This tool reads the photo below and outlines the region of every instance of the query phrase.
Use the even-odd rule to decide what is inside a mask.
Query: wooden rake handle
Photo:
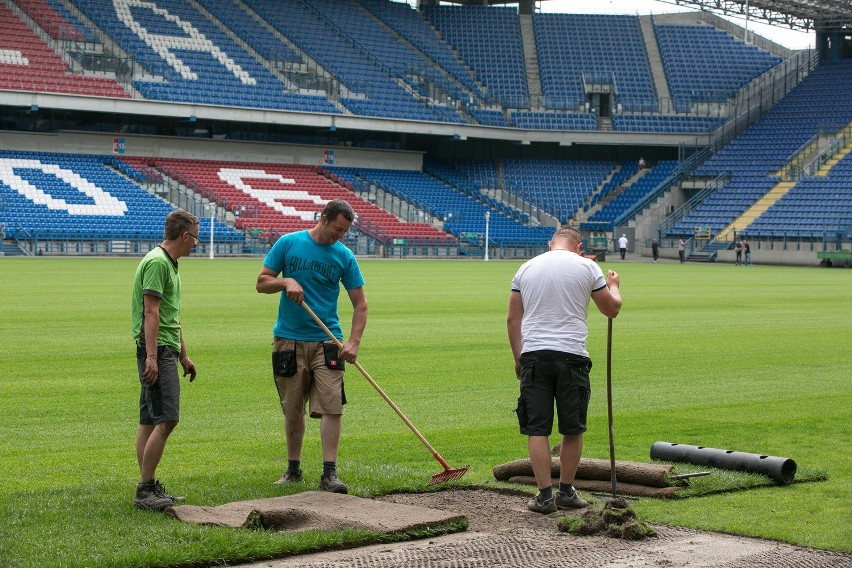
[[[443,467],[447,470],[451,469],[447,463],[398,407],[388,396],[360,364],[357,360],[353,363],[364,377],[390,406],[432,454],[434,458],[440,462]],[[306,303],[302,300],[301,305],[328,336],[339,348],[344,347],[342,343]]]

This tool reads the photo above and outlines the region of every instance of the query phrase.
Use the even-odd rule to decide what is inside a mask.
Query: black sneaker
[[[549,514],[557,511],[557,506],[555,502],[555,497],[551,497],[550,499],[543,502],[539,500],[539,495],[530,500],[527,505],[528,509],[533,512],[544,514]]]
[[[302,472],[294,472],[287,470],[282,475],[278,480],[273,483],[276,485],[283,485],[291,483],[300,483],[303,481]]]
[[[332,472],[321,477],[319,487],[320,490],[326,491],[334,493],[348,494],[348,487],[338,479],[336,472]]]
[[[166,508],[174,505],[174,501],[160,492],[154,479],[137,484],[134,506],[139,509],[161,511]]]
[[[160,480],[155,480],[155,486],[159,494],[165,497],[170,499],[176,503],[182,502],[180,503],[185,502],[186,498],[183,496],[174,496],[170,494],[166,491],[164,487],[159,481]]]
[[[589,502],[586,501],[579,496],[576,490],[570,495],[560,491],[556,491],[554,498],[555,504],[558,509],[577,509],[584,508],[589,506]]]

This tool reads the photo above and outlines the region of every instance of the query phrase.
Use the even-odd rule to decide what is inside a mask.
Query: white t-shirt
[[[545,349],[571,353],[588,357],[586,346],[588,331],[586,316],[592,292],[606,287],[606,281],[598,264],[594,261],[565,250],[552,250],[529,260],[519,268],[512,281],[512,293],[520,293],[524,310],[521,327],[522,341],[522,353]]]
[[[623,236],[624,237],[619,238],[619,248],[624,248],[625,250],[628,246],[628,240],[627,238]]]

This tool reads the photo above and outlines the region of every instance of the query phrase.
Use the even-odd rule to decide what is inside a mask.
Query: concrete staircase
[[[797,184],[793,181],[781,181],[762,197],[752,204],[743,214],[717,235],[715,240],[720,241],[730,241],[735,231],[740,232],[775,203]]]
[[[15,242],[15,240],[7,239],[0,242],[0,256],[25,256],[25,252],[21,250]]]
[[[530,103],[532,109],[544,109],[540,74],[535,39],[534,28],[531,14],[520,14],[520,25],[523,44]]]
[[[851,152],[852,152],[852,138],[850,142],[832,158],[826,161],[820,169],[814,176],[823,177],[827,176],[832,167]]]
[[[648,58],[658,98],[658,100],[670,100],[671,96],[669,91],[659,50],[654,31],[652,16],[640,16],[639,19]]]

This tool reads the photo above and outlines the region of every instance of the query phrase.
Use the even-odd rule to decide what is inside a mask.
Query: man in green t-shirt
[[[189,374],[191,382],[196,375],[196,366],[188,357],[180,323],[181,283],[178,267],[178,259],[189,254],[198,242],[199,219],[183,210],[175,210],[166,217],[163,242],[142,259],[135,274],[132,298],[132,334],[137,346],[137,364],[141,388],[139,403],[140,415],[136,444],[137,459],[140,471],[140,482],[137,486],[134,504],[139,509],[162,510],[183,498],[170,496],[156,478],[155,472],[163,453],[167,439],[179,420],[180,383],[177,366],[179,362],[185,375]]]

